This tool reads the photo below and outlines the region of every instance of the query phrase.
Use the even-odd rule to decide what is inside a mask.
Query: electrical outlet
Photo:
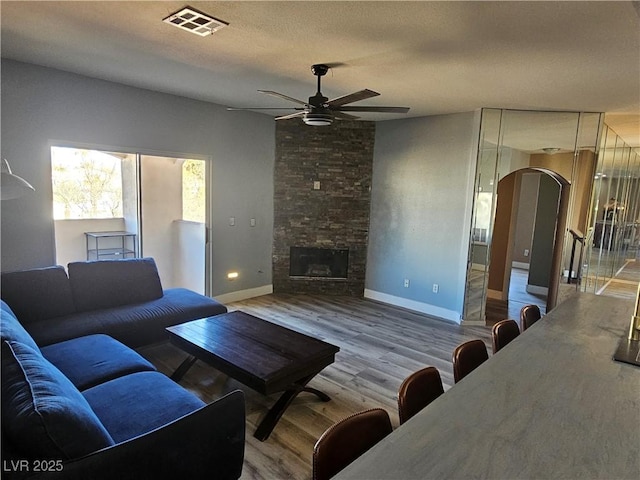
[[[314,181],[313,184],[313,189],[316,190],[320,190],[321,186],[320,181]]]
[[[404,287],[407,288],[408,288],[410,284],[410,280],[408,279],[404,279]]]
[[[255,218],[251,218],[250,221],[250,225],[251,227],[255,227],[256,225],[256,220]]]
[[[529,249],[525,249],[524,252],[524,256],[527,257],[529,256]]]
[[[439,285],[435,283],[434,282],[432,289],[433,293],[438,293],[439,289]]]
[[[235,226],[235,217],[229,217],[229,226]]]

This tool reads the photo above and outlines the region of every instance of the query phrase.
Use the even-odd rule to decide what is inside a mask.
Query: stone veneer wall
[[[273,287],[275,293],[306,293],[363,296],[364,288],[370,213],[370,193],[375,135],[375,123],[366,121],[335,121],[331,126],[319,127],[307,126],[299,119],[277,121],[274,187]],[[289,278],[289,250],[291,246],[327,248],[349,248],[348,279]],[[314,189],[315,181],[320,182],[320,189]]]

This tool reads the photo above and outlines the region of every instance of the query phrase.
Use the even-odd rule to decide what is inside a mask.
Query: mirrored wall
[[[613,130],[605,126],[602,136],[596,171],[594,175],[594,186],[590,211],[590,220],[583,262],[583,272],[580,290],[595,293],[601,293],[612,279],[618,275],[628,262],[633,261],[637,255],[640,219],[640,154],[639,149],[630,148]]]
[[[482,109],[475,183],[473,212],[469,238],[469,251],[464,311],[464,321],[478,323],[487,321],[487,302],[506,306],[519,292],[513,292],[516,281],[526,295],[534,295],[541,300],[544,312],[546,305],[553,305],[566,288],[575,290],[579,275],[580,258],[589,216],[589,210],[603,115],[598,113],[558,112]],[[578,251],[570,265],[574,244]],[[518,280],[513,280],[515,271],[519,272]],[[510,316],[505,309],[504,318]]]

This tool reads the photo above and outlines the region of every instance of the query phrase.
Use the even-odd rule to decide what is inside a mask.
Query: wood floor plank
[[[268,440],[261,442],[252,437],[255,429],[279,395],[264,396],[229,378],[202,362],[196,362],[180,383],[208,403],[234,389],[242,389],[246,395],[247,429],[243,480],[310,479],[312,451],[317,438],[334,423],[353,413],[370,408],[384,408],[389,412],[394,428],[398,426],[397,403],[397,390],[404,378],[422,367],[432,365],[439,369],[446,389],[453,385],[451,358],[453,350],[458,344],[479,337],[490,348],[490,329],[486,327],[464,327],[418,313],[364,299],[342,296],[284,295],[267,295],[228,305],[229,310],[241,310],[308,335],[314,336],[341,347],[334,363],[326,368],[310,382],[309,386],[323,391],[333,399],[323,403],[313,394],[301,393],[282,417]],[[138,350],[164,373],[171,374],[187,355],[168,343],[143,348]]]

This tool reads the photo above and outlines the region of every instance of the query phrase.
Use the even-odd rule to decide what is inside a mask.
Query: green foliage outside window
[[[205,184],[205,162],[198,160],[186,160],[183,165],[183,180],[182,184],[183,202],[183,220],[205,223]]]
[[[52,163],[53,213],[55,219],[81,219],[114,218],[123,216],[121,161],[118,157],[97,151],[69,148],[51,147]]]
[[[118,156],[100,151],[60,147],[51,147],[52,169],[53,215],[55,220],[70,219],[98,219],[123,217],[123,205],[122,160]],[[182,167],[182,220],[205,223],[206,208],[205,203],[206,194],[205,169],[205,162],[201,160],[185,160]]]

